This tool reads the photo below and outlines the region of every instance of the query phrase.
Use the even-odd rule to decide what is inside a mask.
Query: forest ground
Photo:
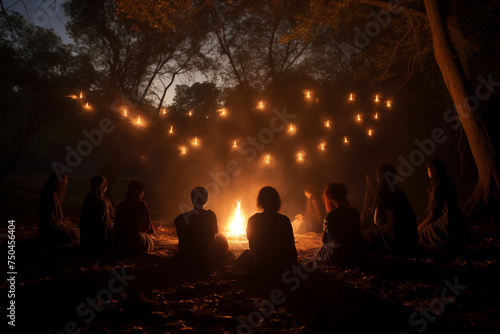
[[[2,262],[6,264],[5,237],[8,219],[16,219],[16,327],[14,333],[81,333],[122,333],[233,333],[237,332],[272,333],[359,333],[363,332],[392,333],[498,333],[500,328],[500,268],[499,264],[500,226],[491,216],[468,222],[470,243],[461,249],[441,251],[420,250],[414,257],[406,258],[382,255],[367,255],[365,262],[355,268],[342,268],[310,262],[321,243],[320,234],[295,235],[299,256],[300,272],[287,274],[285,280],[264,281],[248,274],[235,266],[233,259],[249,246],[245,239],[230,238],[231,255],[226,262],[213,268],[187,271],[178,267],[173,260],[178,248],[175,229],[162,220],[155,220],[157,252],[144,254],[119,262],[108,256],[97,258],[81,254],[77,246],[63,246],[46,249],[37,244],[36,213],[18,211],[13,215],[1,210]],[[88,307],[98,295],[106,302],[87,308],[79,308],[83,302]],[[8,283],[3,279],[0,291],[1,296],[7,296]],[[120,274],[127,276],[121,282],[112,278]],[[70,216],[77,217],[77,212],[69,212]],[[259,305],[268,305],[260,312]],[[110,293],[110,281],[115,291]],[[242,321],[248,324],[242,329]]]

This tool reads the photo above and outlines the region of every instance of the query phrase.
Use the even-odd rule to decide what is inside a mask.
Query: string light
[[[173,125],[171,125],[169,130],[169,134],[173,134]]]
[[[379,118],[378,111],[376,114],[375,112],[374,118],[377,119]]]
[[[270,154],[267,154],[265,161],[266,164],[270,164]]]
[[[185,155],[187,152],[187,150],[185,146],[182,146],[181,149],[181,153],[180,151],[181,155]]]
[[[356,120],[359,122],[361,122],[362,118],[361,120],[361,115],[359,114],[357,114]]]
[[[375,102],[379,102],[380,100],[379,101],[379,97],[377,94],[375,97]]]
[[[320,144],[320,150],[324,151],[325,149],[326,144],[323,142]]]
[[[259,102],[258,108],[263,109],[264,109],[264,104],[262,100]]]
[[[298,152],[297,155],[297,161],[299,162],[303,162],[304,158],[303,155],[305,155],[301,152]]]
[[[349,143],[349,141],[347,137],[345,136],[344,135],[343,142],[344,143],[346,144]]]
[[[386,105],[387,107],[391,107],[391,104],[389,100],[388,100]]]
[[[354,100],[353,93],[350,93],[349,100],[349,101],[353,101]]]
[[[327,121],[325,121],[324,125],[325,123],[325,127],[330,128],[331,127],[330,122],[328,119]]]
[[[373,134],[373,133],[372,129],[369,129],[368,132],[368,136],[372,136]]]
[[[307,91],[306,96],[307,99],[310,99],[311,97],[310,91]]]
[[[233,148],[237,148],[237,141],[235,140],[233,140],[233,145],[232,146]]]

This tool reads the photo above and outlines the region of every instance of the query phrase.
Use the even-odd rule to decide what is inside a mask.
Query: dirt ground
[[[497,333],[500,328],[499,257],[499,225],[493,221],[484,220],[469,226],[471,245],[452,251],[422,251],[412,259],[369,254],[364,264],[356,268],[340,268],[311,262],[321,242],[320,235],[312,233],[296,236],[296,244],[299,254],[299,263],[281,278],[267,281],[244,272],[234,265],[234,258],[249,246],[244,238],[230,238],[231,258],[214,268],[187,271],[180,268],[174,262],[177,246],[175,230],[161,221],[155,221],[157,252],[141,255],[122,261],[115,261],[109,256],[98,258],[82,255],[78,247],[67,246],[45,249],[36,244],[36,227],[27,223],[16,224],[16,326],[14,332],[21,333],[288,333],[435,333],[440,332]],[[5,280],[1,286],[1,294],[5,296],[9,287]],[[2,223],[2,233],[6,232],[6,224]]]

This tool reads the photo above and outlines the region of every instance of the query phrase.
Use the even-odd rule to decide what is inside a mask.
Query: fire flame
[[[311,98],[310,91],[307,91],[306,96],[306,98],[309,98],[307,99]]]
[[[83,98],[83,94],[81,91],[79,97],[81,99]]]
[[[189,110],[188,115],[189,116],[191,117],[193,113],[193,111],[191,110]]]
[[[229,227],[228,230],[229,234],[236,235],[244,235],[246,232],[244,225],[244,222],[243,211],[241,207],[241,201],[242,200],[238,199],[232,216],[230,219]]]

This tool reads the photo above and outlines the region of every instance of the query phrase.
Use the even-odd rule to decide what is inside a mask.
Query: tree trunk
[[[435,57],[442,74],[445,83],[449,91],[457,111],[460,120],[468,140],[478,172],[479,178],[475,189],[471,197],[470,205],[472,205],[470,209],[474,209],[482,205],[487,205],[491,193],[490,191],[493,181],[496,186],[496,192],[500,188],[500,184],[493,146],[481,116],[477,110],[472,111],[468,98],[468,93],[466,87],[467,80],[458,58],[454,53],[452,47],[444,11],[440,6],[440,1],[436,0],[424,0],[425,6],[433,36],[433,42]]]

